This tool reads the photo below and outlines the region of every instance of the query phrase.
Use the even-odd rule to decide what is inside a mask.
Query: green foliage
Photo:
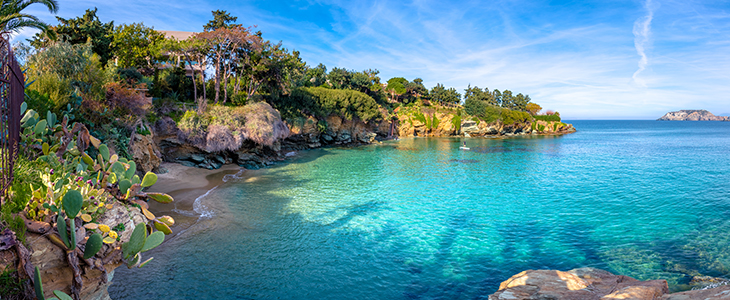
[[[504,109],[501,113],[501,117],[504,124],[511,124],[527,122],[532,119],[529,113],[519,111]]]
[[[446,103],[456,104],[460,103],[461,99],[461,95],[453,88],[446,89],[442,84],[438,84],[434,87],[433,87],[430,93],[431,99],[434,101]]]
[[[543,132],[545,130],[545,126],[541,124],[538,124],[537,126],[537,130],[541,132]]]
[[[7,203],[0,208],[0,225],[3,225],[11,230],[15,232],[16,236],[21,242],[25,243],[25,236],[27,228],[25,222],[22,217],[21,217],[14,212],[13,206],[9,205]]]
[[[38,266],[35,266],[34,279],[34,287],[37,299],[42,300],[46,300],[45,296],[43,291],[42,280]],[[67,294],[63,292],[58,290],[53,290],[53,294],[61,300],[70,300],[74,299]],[[56,300],[56,298],[50,298],[49,300]]]
[[[487,106],[482,114],[478,115],[476,115],[486,122],[489,123],[495,122],[501,118],[502,110],[501,108],[495,106],[489,105],[487,105]]]
[[[294,117],[311,114],[318,118],[322,119],[330,115],[337,115],[345,118],[349,120],[356,118],[365,121],[376,119],[381,117],[378,105],[373,98],[361,92],[350,90],[339,90],[327,89],[319,87],[306,87],[293,90],[290,96],[278,103],[276,108],[280,109],[286,117]]]
[[[435,113],[434,113],[432,117],[431,128],[434,128],[432,129],[438,128],[440,121],[437,117]]]
[[[85,248],[83,257],[84,259],[88,259],[92,257],[97,254],[100,250],[103,243],[101,234],[97,233],[93,233],[89,238],[86,243],[86,248]]]
[[[4,271],[0,275],[0,299],[8,299],[19,298],[24,289],[23,285],[25,280],[21,280],[17,275],[16,271],[10,268],[9,264]]]
[[[53,0],[16,0],[12,1],[2,1],[0,7],[0,29],[3,33],[5,35],[12,33],[17,33],[26,28],[34,28],[43,31],[47,31],[49,26],[38,18],[23,11],[26,8],[30,5],[37,3],[45,5],[49,12],[56,13],[58,8],[57,1]]]
[[[53,44],[38,52],[30,57],[27,64],[28,69],[27,74],[28,81],[33,81],[31,88],[40,94],[48,97],[53,103],[53,111],[57,113],[77,96],[98,101],[105,98],[105,90],[104,85],[112,79],[111,73],[103,70],[98,56],[92,52],[90,44],[73,45],[61,42]]]
[[[555,121],[560,122],[561,120],[560,116],[555,114],[551,114],[553,115],[537,115],[533,116],[534,119],[548,122]]]
[[[229,28],[233,26],[237,19],[237,17],[232,17],[227,11],[223,10],[216,10],[212,11],[213,19],[208,22],[203,28],[207,31],[211,31],[215,30],[219,28]]]
[[[141,255],[140,253],[148,251],[160,245],[164,240],[164,235],[161,231],[154,232],[148,236],[147,228],[144,223],[138,223],[135,227],[128,242],[122,244],[122,256],[127,262],[128,268],[141,267],[147,262],[141,262]]]
[[[93,52],[99,56],[102,66],[106,66],[107,62],[112,58],[112,53],[111,44],[113,40],[112,32],[114,28],[113,21],[108,23],[102,23],[96,14],[97,8],[92,9],[87,9],[83,16],[70,19],[65,19],[57,16],[59,24],[51,27],[51,31],[55,32],[58,40],[67,42],[73,45],[80,44],[91,43]],[[46,33],[41,32],[34,36],[30,44],[37,48],[42,48],[48,46],[51,42]]]
[[[462,119],[461,114],[461,110],[458,110],[456,115],[454,116],[452,120],[452,124],[455,129],[456,132],[460,131],[461,127]]]
[[[35,90],[27,89],[25,95],[24,100],[27,104],[28,108],[32,109],[42,114],[55,109],[55,105],[50,98],[48,94],[42,94]]]
[[[146,27],[143,23],[133,23],[131,24],[125,24],[115,27],[113,34],[113,42],[112,44],[117,61],[118,66],[122,68],[139,67],[150,67],[157,61],[161,54],[161,46],[164,39],[164,35],[150,27]]]

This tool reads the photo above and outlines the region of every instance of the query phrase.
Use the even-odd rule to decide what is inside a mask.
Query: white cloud
[[[638,70],[633,74],[632,78],[636,84],[647,88],[646,82],[639,78],[639,74],[646,69],[648,62],[648,58],[646,52],[646,48],[650,42],[651,24],[654,13],[652,6],[651,0],[646,0],[644,6],[648,13],[635,21],[633,29],[635,47],[637,52],[641,57],[638,63]]]

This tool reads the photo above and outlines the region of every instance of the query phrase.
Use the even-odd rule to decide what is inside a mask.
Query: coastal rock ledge
[[[696,299],[709,300],[730,299],[730,285],[723,285],[713,288],[669,294],[667,282],[663,280],[640,281],[627,276],[613,274],[603,270],[592,268],[578,268],[566,272],[554,270],[528,270],[517,274],[500,284],[499,290],[487,299],[492,300],[597,300],[620,299],[647,300],[692,300]]]
[[[706,110],[679,110],[681,111],[669,112],[657,120],[662,121],[730,121],[730,117],[720,116],[716,116],[708,111]]]

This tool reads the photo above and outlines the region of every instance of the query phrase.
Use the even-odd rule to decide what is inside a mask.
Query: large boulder
[[[606,271],[592,268],[578,268],[566,272],[554,270],[527,270],[513,276],[501,284],[497,292],[489,296],[489,300],[533,300],[540,299],[567,300],[642,299],[651,300],[658,299],[668,292],[668,286],[665,280],[640,281],[626,276],[612,274]]]
[[[144,173],[157,170],[162,161],[162,155],[152,133],[144,135],[133,132],[130,140],[129,149],[137,166],[137,171]]]

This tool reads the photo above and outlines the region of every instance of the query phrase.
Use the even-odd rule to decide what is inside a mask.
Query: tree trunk
[[[215,93],[214,104],[218,104],[220,93],[220,79],[221,73],[220,75],[221,58],[222,60],[221,53],[217,55],[216,63],[216,67],[215,86]]]

